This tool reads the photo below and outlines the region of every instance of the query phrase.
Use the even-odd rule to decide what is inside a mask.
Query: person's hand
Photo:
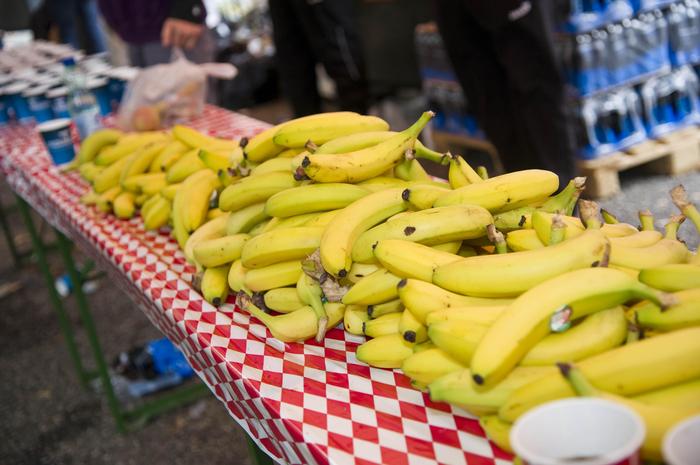
[[[180,47],[186,49],[190,49],[195,46],[203,30],[203,25],[194,23],[188,21],[172,18],[167,18],[163,25],[161,33],[161,39],[162,45],[167,47],[174,46]]]

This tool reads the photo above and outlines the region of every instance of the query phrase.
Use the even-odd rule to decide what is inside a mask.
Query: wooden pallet
[[[619,152],[594,160],[582,160],[577,163],[580,174],[587,177],[586,189],[585,193],[586,197],[601,198],[612,196],[620,191],[619,173],[633,167],[644,165],[644,169],[651,173],[673,175],[700,169],[700,127],[689,127],[666,135],[656,140],[649,140],[631,147],[623,152]]]

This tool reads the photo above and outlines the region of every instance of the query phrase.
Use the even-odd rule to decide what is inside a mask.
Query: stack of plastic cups
[[[9,107],[11,109],[15,119],[21,123],[31,122],[33,118],[27,101],[23,94],[30,87],[29,83],[23,81],[19,81],[4,87],[4,94]]]
[[[118,107],[129,82],[135,78],[138,73],[138,68],[126,67],[116,67],[102,74],[108,77],[108,85],[110,92],[111,107],[115,109]]]
[[[51,109],[55,118],[70,118],[67,102],[68,89],[64,86],[51,89],[45,94],[50,103]]]
[[[50,89],[45,86],[36,86],[28,89],[23,93],[23,97],[27,100],[28,107],[34,119],[37,123],[41,123],[53,119],[53,114],[50,103],[45,94]]]
[[[87,80],[87,87],[95,96],[102,116],[108,115],[112,110],[112,97],[107,79],[103,77],[92,77]]]

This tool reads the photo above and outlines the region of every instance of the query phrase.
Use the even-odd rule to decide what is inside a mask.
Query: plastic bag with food
[[[151,66],[140,71],[130,83],[122,100],[118,114],[118,125],[125,130],[146,131],[170,126],[178,122],[186,121],[201,114],[206,97],[208,76],[224,79],[232,79],[237,73],[236,67],[227,63],[212,63],[196,64],[188,61],[180,49],[174,48],[173,57],[170,63]]]

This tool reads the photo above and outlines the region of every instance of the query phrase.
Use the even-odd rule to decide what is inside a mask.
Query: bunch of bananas
[[[401,368],[417,389],[427,390],[434,401],[447,401],[479,416],[488,435],[507,450],[509,426],[519,415],[544,401],[578,394],[611,396],[641,411],[649,430],[644,455],[658,459],[660,438],[673,423],[700,410],[700,259],[676,238],[679,226],[688,217],[700,230],[700,215],[680,185],[671,194],[682,214],[671,218],[662,233],[656,230],[651,212],[640,212],[641,228],[620,222],[593,202],[579,200],[586,178],[575,178],[560,190],[556,174],[540,170],[525,170],[489,178],[484,169],[474,169],[460,157],[429,150],[416,139],[434,114],[426,111],[411,127],[396,133],[380,118],[339,111],[295,119],[238,142],[214,138],[180,125],[168,133],[125,134],[103,129],[86,140],[78,156],[78,170],[94,187],[83,199],[127,219],[139,208],[147,229],[170,225],[172,233],[197,272],[195,284],[209,303],[220,305],[234,292],[239,306],[266,324],[273,336],[283,341],[322,340],[326,331],[342,322],[346,331],[371,338],[357,348],[356,359],[378,368]],[[430,177],[419,162],[419,158],[450,165],[447,183]],[[562,370],[567,376],[560,375],[556,362],[577,363]]]

